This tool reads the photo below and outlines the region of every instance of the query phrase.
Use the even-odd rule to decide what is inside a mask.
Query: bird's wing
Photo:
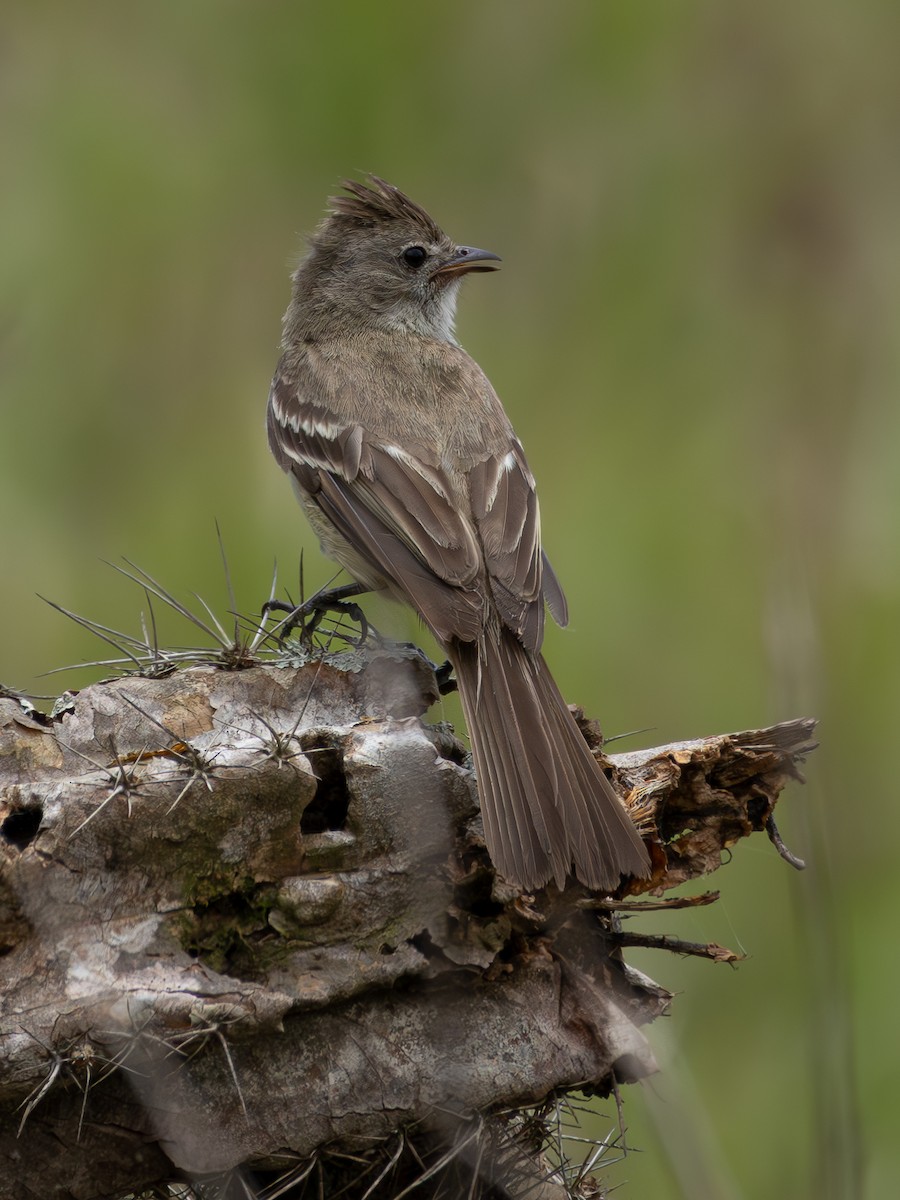
[[[417,610],[440,639],[475,640],[489,619],[485,580],[498,614],[529,649],[537,650],[542,642],[545,599],[555,619],[565,625],[566,605],[562,590],[541,549],[539,509],[534,482],[521,446],[504,419],[499,446],[467,469],[468,505],[462,504],[446,471],[438,462],[339,416],[329,407],[314,371],[287,380],[277,372],[270,395],[268,418],[270,446],[281,467],[290,473],[347,542]]]
[[[269,397],[268,422],[270,448],[282,468],[293,475],[303,492],[316,504],[344,541],[417,610],[442,642],[455,638],[470,642],[479,636],[485,624],[485,599],[477,581],[483,564],[472,522],[453,505],[451,485],[441,469],[366,431],[360,424],[338,416],[326,405],[277,373]]]
[[[546,600],[555,619],[563,626],[567,620],[566,601],[560,585],[541,547],[540,514],[534,481],[518,439],[512,434],[505,453],[496,452],[472,467],[468,474],[469,493],[473,516],[483,548],[493,596],[504,621],[531,650],[540,648],[543,631],[543,605]]]

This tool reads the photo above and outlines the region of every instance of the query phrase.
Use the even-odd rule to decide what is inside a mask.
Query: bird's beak
[[[489,251],[472,247],[458,247],[454,256],[442,265],[434,272],[434,276],[453,276],[468,273],[486,272],[497,269],[496,265],[501,261],[499,256]]]

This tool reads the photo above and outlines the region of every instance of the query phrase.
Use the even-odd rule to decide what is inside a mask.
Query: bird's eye
[[[409,266],[416,269],[422,266],[428,257],[426,250],[421,246],[416,245],[407,248],[402,253],[402,260]]]

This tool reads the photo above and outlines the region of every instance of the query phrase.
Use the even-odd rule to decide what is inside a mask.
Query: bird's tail
[[[489,632],[477,643],[454,642],[447,650],[455,669],[472,746],[487,844],[493,862],[504,876],[525,889],[539,888],[552,877],[561,888],[570,872],[592,889],[614,891],[623,875],[646,876],[649,872],[649,857],[625,808],[595,760],[541,656],[526,649],[510,630],[503,629],[497,637]]]

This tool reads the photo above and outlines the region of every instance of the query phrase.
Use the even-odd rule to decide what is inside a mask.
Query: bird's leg
[[[360,634],[357,645],[362,645],[367,639],[371,628],[361,608],[349,599],[369,591],[362,583],[355,582],[332,589],[323,589],[298,606],[283,601],[269,600],[262,607],[263,619],[270,612],[283,612],[289,614],[282,624],[279,633],[279,640],[284,642],[297,627],[301,627],[303,636],[309,639],[327,612],[336,612],[347,615],[360,626]]]

